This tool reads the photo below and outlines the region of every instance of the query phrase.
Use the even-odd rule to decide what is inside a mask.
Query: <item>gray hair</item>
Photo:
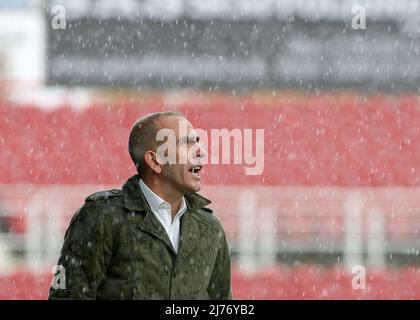
[[[145,116],[136,121],[131,130],[129,137],[129,142],[128,147],[130,156],[136,167],[139,174],[142,175],[147,167],[144,158],[144,156],[148,150],[156,150],[158,147],[158,143],[155,139],[160,128],[156,122],[162,117],[173,116],[186,117],[183,113],[175,111],[166,111],[164,112],[157,112]]]

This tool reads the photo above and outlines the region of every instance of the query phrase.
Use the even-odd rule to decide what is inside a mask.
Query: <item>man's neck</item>
[[[160,182],[153,179],[143,179],[142,177],[143,182],[147,185],[148,188],[165,201],[170,204],[172,220],[173,220],[175,216],[178,212],[180,208],[182,201],[183,194],[178,192],[174,191],[174,188],[166,184],[162,185]]]

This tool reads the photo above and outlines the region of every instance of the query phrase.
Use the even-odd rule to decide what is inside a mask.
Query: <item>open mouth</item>
[[[196,166],[189,169],[189,170],[193,175],[198,177],[200,176],[200,172],[202,168],[202,166]]]

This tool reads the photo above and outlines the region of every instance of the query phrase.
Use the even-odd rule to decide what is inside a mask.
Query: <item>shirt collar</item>
[[[170,209],[170,204],[164,200],[156,194],[145,184],[141,178],[139,180],[140,187],[147,201],[153,212],[157,212],[162,209]],[[187,208],[184,197],[182,197],[182,199],[180,207],[177,214],[181,214],[181,215],[185,212]]]
[[[124,206],[130,211],[136,211],[143,212],[147,211],[147,208],[150,208],[140,187],[139,181],[140,179],[138,173],[127,180],[122,187],[122,196],[124,200]],[[186,192],[184,196],[187,209],[203,209],[208,212],[212,214],[212,210],[206,207],[211,201],[197,193],[190,192]]]

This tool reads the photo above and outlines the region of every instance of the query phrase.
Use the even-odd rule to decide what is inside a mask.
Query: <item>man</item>
[[[160,112],[139,119],[132,128],[129,139],[129,153],[139,172],[123,185],[122,189],[99,192],[87,197],[85,203],[73,218],[67,231],[58,264],[60,272],[65,271],[65,285],[51,286],[50,299],[62,298],[73,299],[231,299],[231,274],[230,255],[224,231],[219,221],[206,206],[211,202],[195,192],[201,189],[200,172],[202,166],[200,161],[206,154],[199,142],[199,138],[192,125],[180,112]],[[176,158],[164,162],[165,154],[159,148],[170,141],[175,141],[174,149],[166,152],[176,154]],[[173,132],[160,142],[157,138],[161,132]],[[186,132],[182,132],[181,127],[186,128]]]

